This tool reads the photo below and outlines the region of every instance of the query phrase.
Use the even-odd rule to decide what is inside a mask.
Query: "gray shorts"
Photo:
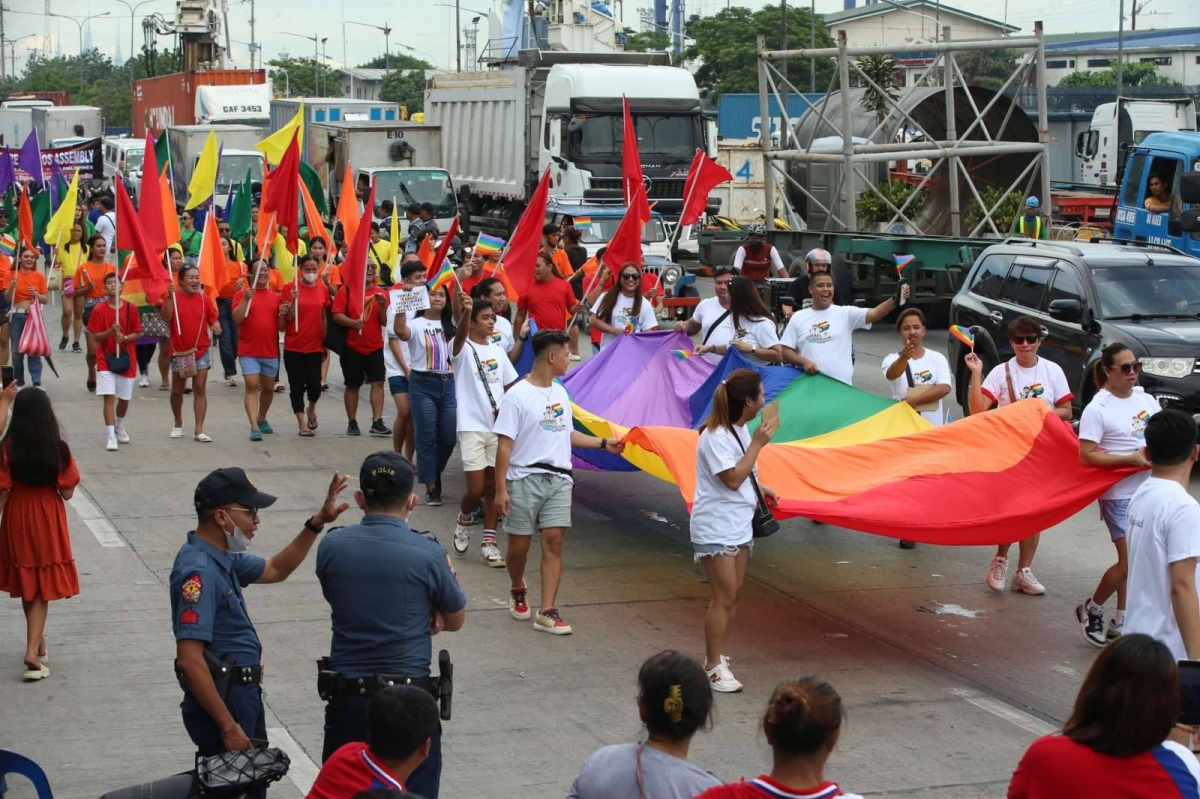
[[[504,530],[507,534],[520,535],[531,535],[538,531],[550,528],[567,528],[571,527],[572,482],[563,476],[545,473],[533,473],[514,481],[507,481],[507,488],[511,501],[511,509],[504,522]]]
[[[1128,507],[1130,502],[1129,498],[1123,499],[1099,500],[1100,514],[1110,533],[1110,538],[1114,543],[1126,537]]]

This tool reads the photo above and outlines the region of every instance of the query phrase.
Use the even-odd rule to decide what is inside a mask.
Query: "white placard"
[[[410,290],[394,289],[389,292],[390,302],[395,313],[412,314],[430,308],[429,294],[426,286],[422,285]]]

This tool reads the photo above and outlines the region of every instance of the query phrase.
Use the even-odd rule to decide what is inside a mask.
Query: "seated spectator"
[[[1145,209],[1152,212],[1163,213],[1173,211],[1174,199],[1169,190],[1166,179],[1158,173],[1153,173],[1148,180],[1148,188],[1151,194],[1144,201]]]
[[[388,687],[374,695],[368,708],[368,741],[345,744],[332,754],[324,763],[307,799],[344,799],[370,789],[382,789],[384,794],[394,799],[398,795],[387,791],[404,791],[404,782],[428,755],[439,724],[439,707],[430,693],[414,686],[397,685]]]
[[[408,792],[378,788],[361,791],[355,795],[353,799],[422,799],[422,797]]]
[[[749,781],[744,780],[712,788],[700,795],[699,799],[774,799],[778,797],[818,797],[822,799],[863,799],[858,795],[843,792],[836,784],[825,779],[823,767],[837,744],[845,715],[839,694],[831,685],[812,676],[804,676],[778,685],[770,698],[762,723],[763,732],[773,751],[773,764],[771,772]]]
[[[1124,797],[1128,799],[1195,796],[1200,782],[1200,764],[1188,749],[1167,739],[1180,715],[1179,677],[1175,659],[1168,646],[1144,634],[1128,633],[1107,645],[1094,662],[1078,694],[1074,708],[1061,734],[1047,735],[1034,742],[1022,758],[1010,782],[1007,799],[1094,799],[1098,797]]]
[[[688,799],[721,782],[714,775],[687,761],[690,742],[697,730],[708,721],[712,703],[712,692],[701,664],[689,656],[673,651],[664,651],[643,662],[638,676],[639,692],[637,700],[640,718],[648,730],[645,744],[620,744],[601,748],[588,757],[568,792],[567,799],[625,799],[642,796],[657,799]]]

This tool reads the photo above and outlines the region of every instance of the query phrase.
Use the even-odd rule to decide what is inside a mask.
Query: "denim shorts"
[[[733,557],[738,555],[742,549],[747,549],[752,553],[754,542],[752,540],[745,543],[737,545],[730,545],[711,543],[697,543],[693,542],[694,558],[694,562],[698,563],[704,558],[718,556],[728,556]]]
[[[409,378],[403,375],[395,375],[388,378],[389,391],[391,395],[402,394],[409,394]]]
[[[212,350],[211,348],[205,351],[204,355],[196,359],[196,367],[197,371],[203,371],[211,369]],[[178,372],[175,368],[174,360],[172,357],[171,370],[173,372]]]
[[[279,358],[273,358],[246,356],[238,356],[238,363],[243,376],[261,375],[273,379],[278,377],[280,364]]]
[[[1126,537],[1127,519],[1127,514],[1130,498],[1121,499],[1099,500],[1100,514],[1110,533],[1111,539],[1114,543]]]

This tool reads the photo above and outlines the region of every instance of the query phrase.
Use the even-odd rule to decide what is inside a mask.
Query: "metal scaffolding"
[[[901,221],[923,234],[905,213],[909,204],[945,163],[948,175],[951,234],[962,236],[960,179],[985,214],[969,235],[976,236],[986,227],[998,236],[1003,235],[991,218],[1007,195],[1031,186],[1035,167],[1040,166],[1040,193],[1048,208],[1051,194],[1043,28],[1041,21],[1035,23],[1033,36],[986,40],[953,41],[950,26],[943,27],[943,41],[899,46],[849,47],[845,30],[837,31],[837,48],[767,51],[764,36],[757,37],[760,111],[763,120],[771,118],[769,100],[773,95],[783,118],[783,131],[796,131],[796,126],[788,114],[786,95],[794,92],[817,118],[812,139],[803,147],[794,135],[781,136],[785,148],[772,148],[770,125],[762,124],[760,138],[764,162],[765,208],[775,208],[776,177],[786,181],[846,230],[858,230],[855,202],[855,176],[894,213],[889,226]],[[933,138],[905,107],[904,96],[894,98],[879,88],[854,60],[858,57],[877,54],[901,56],[934,52],[935,59],[913,85],[917,87],[930,80],[944,85],[946,125],[944,138]],[[1003,86],[981,110],[955,60],[954,53],[991,49],[1025,51],[1017,66]],[[1010,104],[998,129],[990,130],[986,120],[996,103],[1015,82],[1019,88],[1031,80],[1037,88],[1037,141],[1001,141],[1015,106]],[[1031,154],[1031,161],[990,208],[986,205],[969,171],[963,168],[962,158]],[[865,164],[931,158],[932,167],[906,202],[898,209],[862,171]],[[792,84],[774,61],[835,58],[838,66],[825,97],[815,104]],[[785,169],[788,162],[843,165],[838,192],[846,218],[840,218]],[[887,113],[865,141],[854,136],[850,100],[851,75],[887,99]],[[874,143],[870,141],[892,122],[908,126],[924,137],[924,141]],[[812,146],[822,126],[842,142],[841,152],[813,152]],[[962,89],[974,116],[960,135],[957,128],[956,89]],[[825,114],[829,95],[840,89],[840,127]],[[767,213],[767,226],[774,228],[774,213]]]

